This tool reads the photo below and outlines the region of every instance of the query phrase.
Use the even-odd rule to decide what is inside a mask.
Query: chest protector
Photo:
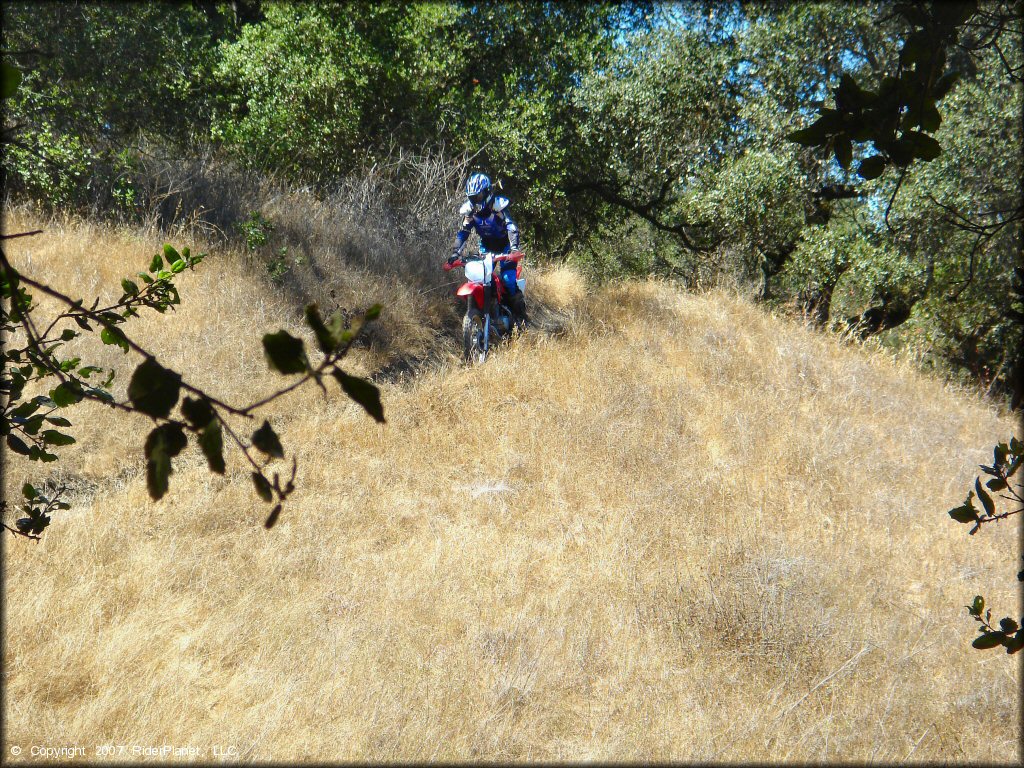
[[[509,199],[499,196],[494,198],[490,210],[486,211],[473,211],[472,205],[467,201],[459,211],[466,217],[468,226],[477,232],[483,246],[487,251],[496,252],[502,252],[510,246],[507,218],[499,214],[509,205]]]

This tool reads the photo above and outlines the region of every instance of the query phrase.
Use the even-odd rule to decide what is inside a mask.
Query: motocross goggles
[[[482,208],[488,198],[489,190],[481,190],[481,191],[468,196],[469,201],[477,208]]]

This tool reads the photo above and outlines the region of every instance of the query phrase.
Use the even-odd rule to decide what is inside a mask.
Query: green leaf
[[[883,173],[887,162],[884,156],[876,154],[866,158],[859,163],[858,170],[858,174],[863,178],[867,180],[875,179]]]
[[[181,378],[179,374],[163,367],[152,358],[148,358],[136,368],[129,383],[127,393],[133,405],[142,412],[156,418],[166,418],[178,400]]]
[[[22,79],[22,72],[17,68],[5,62],[0,62],[0,94],[0,98],[6,99],[12,96],[16,91]]]
[[[1002,645],[1006,638],[1006,634],[1002,632],[986,632],[972,641],[972,646],[977,649],[990,649]]]
[[[179,259],[170,265],[172,273],[177,274],[184,270],[188,264],[183,260]]]
[[[942,119],[934,101],[926,98],[921,107],[920,118],[919,124],[923,131],[933,132],[938,130],[941,125]]]
[[[101,330],[100,337],[103,343],[107,345],[116,345],[120,347],[125,354],[129,351],[129,346],[126,338],[123,332],[113,326],[106,326]]]
[[[995,446],[993,450],[993,456],[994,458],[993,467],[1001,467],[1006,464],[1009,451],[1009,446],[1005,443],[1000,443]]]
[[[23,495],[27,500],[31,501],[38,496],[38,492],[36,488],[29,483],[26,482],[23,486],[22,491]]]
[[[272,488],[268,480],[261,474],[257,472],[252,472],[251,476],[257,493],[264,501],[269,502],[273,500]]]
[[[79,335],[71,329],[65,329],[61,335],[61,341],[69,341],[73,339]]]
[[[49,423],[55,426],[66,427],[72,426],[72,422],[65,418],[52,416],[47,416],[45,420]]]
[[[901,140],[908,140],[911,144],[914,154],[919,158],[925,161],[930,161],[938,157],[942,151],[941,146],[937,140],[927,134],[916,131],[906,131]]]
[[[834,149],[836,160],[843,169],[847,170],[852,160],[852,144],[848,137],[844,136],[839,136],[835,138]]]
[[[910,141],[905,138],[901,138],[894,142],[886,142],[882,147],[888,154],[890,162],[899,167],[906,167],[914,159],[914,149]]]
[[[171,458],[178,455],[185,447],[187,443],[186,437],[180,425],[174,424],[163,424],[151,431],[146,440],[144,451],[147,461],[147,485],[151,498],[158,500],[168,491],[168,478],[173,471],[171,465]]]
[[[283,447],[278,437],[270,425],[268,421],[265,420],[260,428],[253,433],[252,438],[253,445],[262,452],[274,458],[283,458],[284,454]]]
[[[1001,478],[993,478],[986,483],[986,485],[991,491],[996,492],[1006,489],[1008,486],[1006,481]]]
[[[149,272],[156,273],[162,270],[163,265],[163,261],[159,253],[154,255],[149,267]]]
[[[302,340],[294,337],[281,329],[278,333],[264,335],[262,342],[270,367],[283,374],[302,373],[306,371],[309,366]]]
[[[58,432],[55,430],[45,430],[42,434],[45,443],[50,445],[63,446],[74,444],[76,441],[74,437]]]
[[[338,343],[338,339],[332,335],[330,331],[323,321],[319,312],[318,306],[315,304],[310,304],[305,307],[305,318],[307,323],[313,332],[317,340],[318,346],[323,353],[328,354],[334,350]]]
[[[1000,620],[999,625],[1001,630],[1006,633],[1009,634],[1016,632],[1018,628],[1017,622],[1011,618],[1006,617]]]
[[[864,106],[865,98],[866,94],[861,89],[851,74],[847,73],[843,73],[839,85],[835,90],[835,98],[837,108],[843,111],[856,110]]]
[[[33,414],[40,407],[41,403],[34,398],[32,400],[26,401],[11,411],[9,415],[18,418],[27,418]]]
[[[226,469],[223,453],[223,442],[221,426],[219,422],[212,419],[200,433],[198,442],[212,472],[223,475]]]
[[[1010,463],[1006,471],[1006,478],[1012,477],[1024,462],[1024,456],[1018,454]]]
[[[63,408],[80,402],[84,396],[81,386],[75,380],[62,383],[49,392],[49,396],[56,406]]]
[[[829,136],[819,122],[805,128],[786,134],[785,138],[793,142],[798,143],[804,146],[817,146],[825,143]]]
[[[1019,651],[1024,645],[1024,629],[1020,629],[1010,638],[1009,638],[1005,644],[1007,654],[1013,654]]]
[[[984,596],[976,595],[969,609],[973,615],[980,616],[985,606]]]
[[[340,369],[334,368],[332,373],[346,394],[358,403],[379,423],[385,423],[380,397],[379,389],[373,384],[363,379],[349,375]]]
[[[949,510],[948,514],[954,521],[961,523],[972,523],[978,521],[978,516],[976,510],[971,506],[966,504],[959,507]]]
[[[181,409],[182,413],[191,426],[197,429],[201,429],[215,419],[215,414],[212,406],[209,401],[204,398],[194,399],[190,397],[186,397],[182,400]]]
[[[975,489],[987,515],[991,517],[994,513],[995,509],[994,503],[991,497],[984,489],[981,485],[980,478],[976,478]]]
[[[139,293],[139,289],[137,284],[128,278],[121,279],[122,288],[125,294],[131,296],[137,296]]]
[[[31,450],[30,457],[31,460],[38,460],[44,463],[50,463],[58,460],[59,456],[52,454],[33,446]]]
[[[369,322],[377,319],[381,313],[382,309],[382,304],[375,304],[369,308],[366,312],[364,316],[364,322]]]
[[[907,37],[900,51],[900,60],[906,67],[916,62],[926,61],[933,46],[933,42],[929,40],[928,36],[924,30],[918,30]]]
[[[283,506],[279,502],[272,510],[265,522],[264,525],[266,529],[271,529],[276,524]]]
[[[179,254],[170,244],[165,244],[163,247],[163,255],[169,265],[181,259]]]

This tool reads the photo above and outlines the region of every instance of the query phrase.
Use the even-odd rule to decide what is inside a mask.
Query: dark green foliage
[[[1008,443],[999,443],[994,448],[992,466],[980,466],[983,474],[989,476],[986,486],[993,493],[1000,493],[998,498],[1011,503],[1011,508],[1001,512],[991,494],[982,487],[981,477],[976,478],[973,491],[969,492],[964,504],[948,511],[949,516],[957,522],[973,525],[969,532],[972,536],[985,524],[1001,521],[1024,512],[1024,497],[1019,484],[1015,485],[1012,480],[1024,462],[1024,443],[1014,436]],[[998,621],[998,630],[991,623],[991,610],[986,610],[983,596],[978,595],[966,609],[978,624],[979,635],[972,643],[973,647],[984,650],[1003,646],[1008,654],[1017,653],[1024,645],[1024,617],[1019,622],[1007,616]],[[973,501],[976,494],[982,505],[982,510],[976,508]],[[1018,580],[1024,581],[1024,570],[1018,574]]]
[[[276,504],[265,522],[265,528],[268,529],[272,528],[276,524],[282,509],[282,504]]]
[[[72,3],[57,1],[3,3],[3,48],[17,54],[23,80],[8,102],[5,95],[5,113],[19,128],[17,143],[6,146],[2,161],[11,185],[47,205],[123,204],[130,210],[134,193],[131,178],[134,168],[124,148],[142,131],[182,143],[204,134],[216,97],[210,83],[218,39],[232,33],[229,26],[189,4],[101,3]],[[18,78],[4,62],[4,88],[17,84]]]
[[[161,366],[151,357],[138,366],[132,376],[128,386],[128,396],[134,406],[141,412],[156,418],[167,417],[178,401],[181,379],[180,375]]]
[[[126,355],[129,350],[129,346],[126,338],[122,331],[112,326],[103,328],[100,334],[100,338],[104,344],[119,346]]]
[[[27,482],[22,486],[22,495],[25,500],[19,510],[23,516],[16,519],[15,524],[17,532],[26,537],[38,540],[41,534],[51,522],[51,516],[54,511],[70,509],[70,504],[60,499],[67,488],[52,481],[48,481],[38,488]],[[2,502],[5,507],[7,502]]]
[[[990,477],[986,484],[988,491],[982,485],[980,476],[976,478],[973,491],[969,492],[964,504],[949,511],[949,516],[958,522],[974,524],[969,533],[974,534],[986,523],[1004,519],[1024,511],[1024,500],[1011,482],[1024,460],[1024,444],[1014,436],[1008,443],[1000,443],[994,449],[992,466],[981,466],[982,472]],[[997,511],[995,501],[989,491],[996,492],[1005,491],[1001,498],[1016,502],[1019,508],[1001,513]],[[976,495],[983,508],[979,511],[975,506],[973,500]]]
[[[20,70],[6,62],[0,63],[0,98],[6,99],[10,97],[15,93],[22,78],[22,74]]]
[[[198,443],[207,460],[210,471],[222,475],[227,471],[223,454],[223,441],[221,424],[213,419],[199,433]]]
[[[1024,648],[1024,631],[1019,624],[1024,623],[1024,618],[1019,622],[1007,616],[998,621],[998,629],[991,624],[991,609],[986,609],[984,597],[978,595],[966,609],[968,613],[978,624],[979,636],[974,639],[971,646],[980,650],[985,650],[1001,647],[1005,648],[1007,654],[1013,654]]]
[[[84,396],[82,387],[78,382],[72,381],[60,383],[55,389],[50,391],[49,395],[54,404],[59,408],[69,406],[81,401]]]
[[[304,373],[309,369],[309,363],[305,353],[303,341],[292,336],[284,330],[280,330],[279,332],[265,335],[262,342],[267,360],[271,368],[283,374]]]
[[[185,397],[182,401],[181,408],[182,414],[194,429],[201,429],[207,425],[215,419],[215,412],[209,400],[202,398],[197,398]]]
[[[0,431],[11,454],[47,464],[60,458],[51,450],[75,444],[74,436],[63,431],[73,423],[56,412],[90,399],[115,405],[120,410],[143,414],[157,422],[144,443],[148,494],[157,501],[167,493],[173,460],[188,445],[187,431],[192,431],[212,473],[225,474],[224,431],[228,433],[253,466],[259,467],[249,449],[254,448],[273,460],[286,456],[280,440],[266,419],[252,437],[252,446],[245,446],[229,425],[228,418],[252,418],[252,412],[312,378],[323,387],[322,376],[329,370],[337,376],[337,364],[368,322],[379,316],[380,305],[373,306],[347,330],[340,312],[319,329],[326,356],[315,369],[308,364],[302,341],[283,332],[268,335],[264,349],[273,366],[284,373],[307,373],[302,380],[246,407],[238,409],[187,383],[179,372],[161,366],[151,354],[137,344],[120,328],[146,307],[162,313],[180,301],[173,277],[201,262],[205,254],[193,257],[188,247],[180,251],[168,244],[150,262],[149,273],[139,273],[143,286],[124,278],[120,300],[101,309],[97,299],[90,308],[31,277],[18,274],[0,251],[0,326],[6,334],[18,333],[25,337],[17,343],[8,342],[0,353],[0,390],[6,397],[0,416]],[[102,369],[82,364],[79,357],[60,359],[58,349],[84,333],[98,335],[101,341],[144,356],[127,385],[128,402],[118,404],[108,390],[114,375],[112,371],[100,385],[87,381]],[[4,523],[5,530],[36,540],[49,522],[51,511],[68,507],[26,483],[24,514],[13,527]],[[283,481],[277,472],[269,479],[261,468],[252,474],[259,498],[277,502],[267,526],[271,527],[281,511],[281,505],[294,490],[297,466],[293,459],[290,479]],[[383,419],[377,388],[353,377],[351,385],[358,401],[379,420]],[[38,310],[28,289],[44,292],[62,306],[63,311],[49,323],[34,315]],[[23,389],[31,382],[59,379],[48,394],[23,399]],[[308,308],[307,317],[314,326],[320,315]],[[171,416],[180,399],[181,422]],[[36,336],[38,326],[47,328],[43,338]],[[62,322],[79,328],[60,327]]]
[[[236,226],[239,232],[244,238],[247,250],[251,252],[257,251],[265,245],[270,235],[274,230],[275,226],[257,211],[251,211],[248,217],[240,222]]]
[[[339,346],[344,328],[344,319],[340,311],[335,312],[328,324],[325,324],[320,315],[319,310],[316,304],[310,304],[305,309],[305,320],[314,333],[321,351],[326,354],[332,352]]]
[[[384,423],[385,421],[381,404],[379,389],[371,383],[363,379],[349,375],[339,369],[333,369],[332,374],[339,383],[344,392],[351,398],[357,402],[379,423]]]
[[[268,421],[265,420],[260,428],[253,433],[252,438],[252,442],[255,447],[268,456],[275,458],[284,458],[284,452],[283,447],[277,435],[271,427]]]
[[[252,472],[251,476],[257,495],[265,501],[270,502],[273,498],[272,488],[268,480],[260,472]]]
[[[149,433],[144,446],[144,452],[147,462],[147,486],[151,497],[155,500],[162,498],[168,490],[168,478],[172,472],[171,459],[179,454],[187,445],[187,439],[180,425],[167,423],[157,427]]]
[[[804,145],[831,148],[841,168],[849,168],[853,143],[871,142],[876,153],[863,178],[876,178],[878,168],[890,164],[904,168],[916,158],[927,162],[941,155],[941,145],[928,133],[938,130],[942,120],[937,105],[963,73],[947,64],[946,46],[956,42],[964,22],[978,10],[977,1],[936,5],[897,4],[897,9],[913,26],[913,31],[904,38],[899,54],[899,65],[894,76],[883,77],[877,90],[863,89],[851,73],[845,72],[833,92],[835,108],[819,108],[819,118],[808,127],[788,134],[789,139]]]

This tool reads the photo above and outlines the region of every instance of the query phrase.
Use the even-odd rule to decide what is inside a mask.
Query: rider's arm
[[[518,227],[506,211],[503,211],[501,214],[505,219],[510,246],[512,251],[519,251],[519,232]]]
[[[456,235],[456,244],[452,254],[461,256],[464,245],[469,236],[469,228],[464,224],[463,226]]]
[[[473,228],[472,218],[467,210],[467,206],[465,204],[460,211],[464,217],[462,225],[456,236],[456,244],[453,250],[453,254],[461,256],[463,248]]]

